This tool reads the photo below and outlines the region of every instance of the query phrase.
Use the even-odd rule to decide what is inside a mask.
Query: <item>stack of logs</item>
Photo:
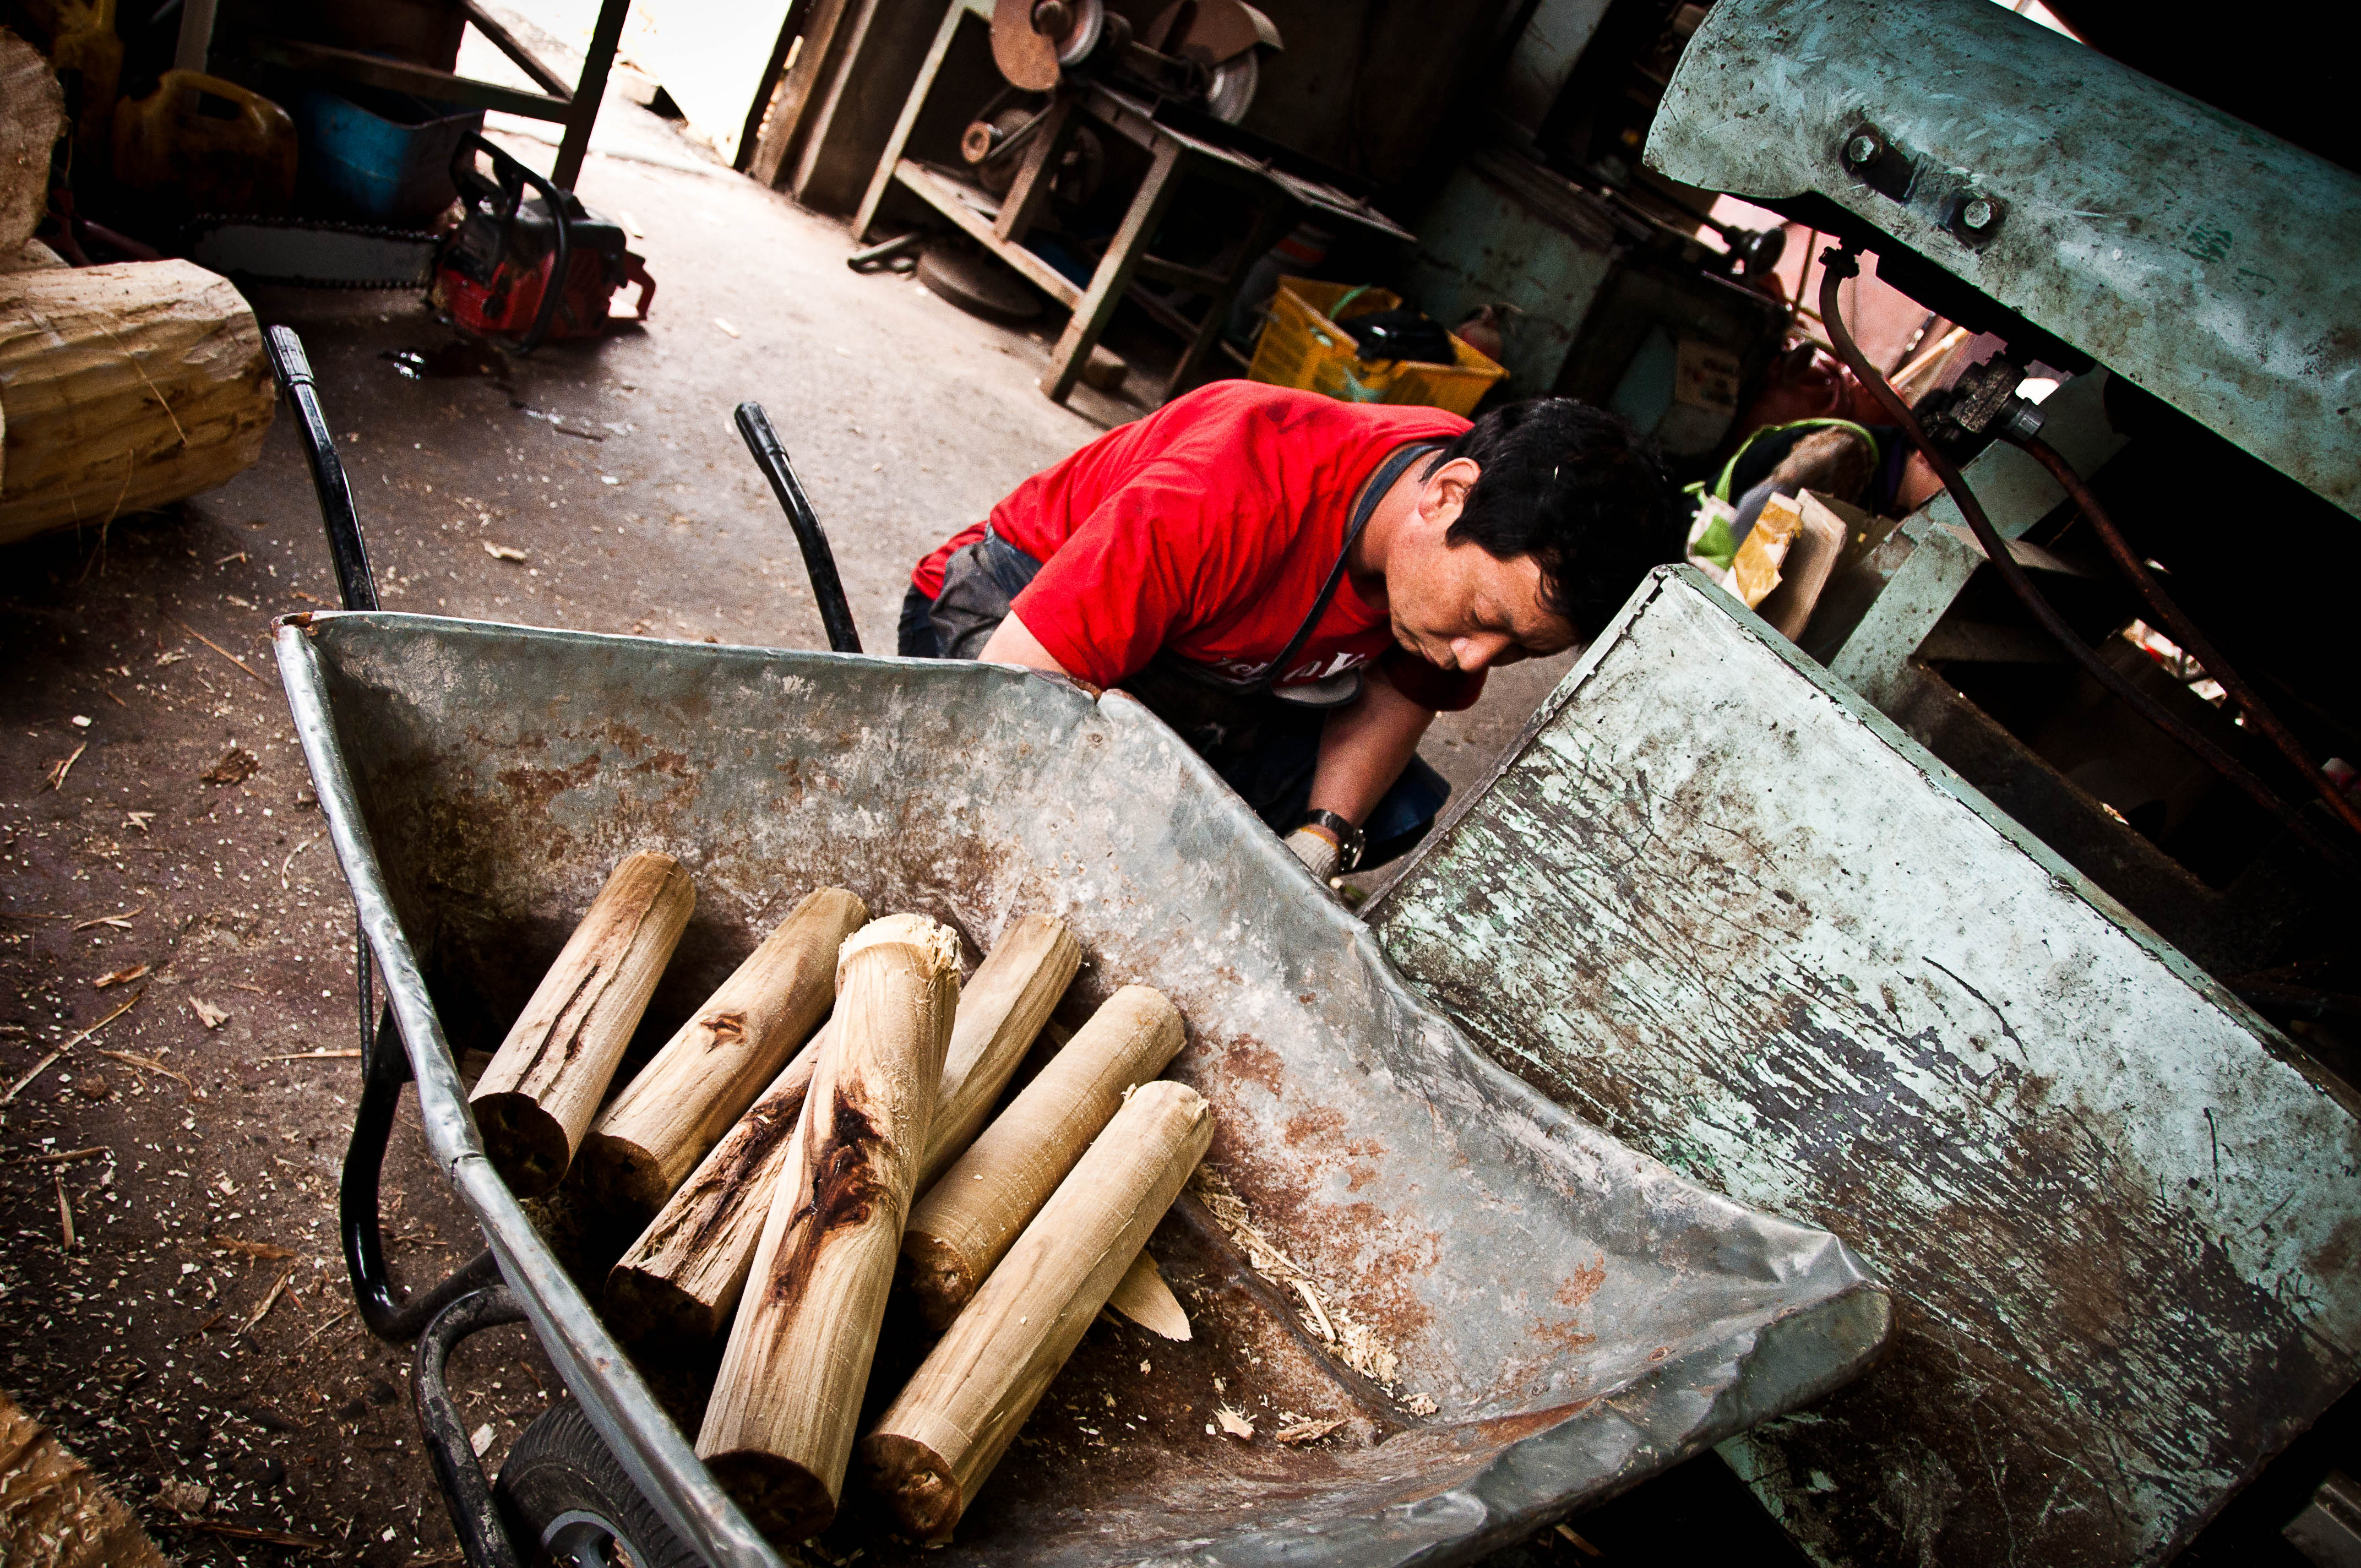
[[[696,1449],[760,1530],[783,1541],[813,1537],[833,1519],[856,1447],[855,1427],[890,1291],[899,1283],[940,1341],[858,1446],[862,1474],[916,1540],[945,1541],[1101,1308],[1118,1291],[1160,1289],[1144,1244],[1209,1146],[1212,1115],[1195,1091],[1158,1077],[1183,1044],[1180,1014],[1155,990],[1127,985],[1109,998],[998,1115],[990,1114],[1079,968],[1081,949],[1061,921],[1036,915],[1013,921],[962,991],[958,938],[937,921],[904,913],[873,920],[860,897],[836,887],[809,894],[610,1102],[606,1091],[695,903],[689,878],[668,855],[642,851],[619,865],[483,1073],[470,1098],[487,1155],[520,1197],[549,1193],[572,1171],[595,1201],[647,1224],[606,1281],[606,1321],[625,1341],[728,1342]]]

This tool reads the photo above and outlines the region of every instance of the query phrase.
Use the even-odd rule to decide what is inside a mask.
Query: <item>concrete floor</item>
[[[168,511],[16,546],[0,563],[0,1382],[93,1462],[186,1563],[293,1561],[300,1549],[257,1537],[280,1531],[348,1561],[386,1564],[457,1560],[437,1492],[418,1453],[403,1353],[374,1343],[348,1312],[333,1200],[356,1084],[350,913],[268,657],[269,620],[334,601],[327,554],[292,425],[281,417],[258,466],[227,486]],[[720,170],[653,116],[613,104],[602,143],[639,157],[593,156],[580,183],[586,201],[633,227],[661,289],[648,326],[453,377],[407,379],[387,356],[455,341],[412,295],[271,291],[258,313],[302,332],[343,452],[389,609],[605,631],[808,648],[823,641],[793,539],[730,422],[741,399],[767,408],[824,518],[867,646],[886,651],[910,562],[1034,470],[1138,411],[1082,392],[1063,411],[1033,388],[1047,354],[1038,339],[977,323],[904,280],[851,274],[843,229]],[[423,1282],[473,1251],[471,1232],[426,1160],[409,1110],[385,1168],[396,1272]],[[489,1464],[551,1398],[555,1380],[517,1328],[481,1335],[456,1365]],[[1566,663],[1507,672],[1479,708],[1437,725],[1427,755],[1462,786],[1478,777]],[[172,1481],[208,1486],[210,1508],[188,1516],[153,1499]]]

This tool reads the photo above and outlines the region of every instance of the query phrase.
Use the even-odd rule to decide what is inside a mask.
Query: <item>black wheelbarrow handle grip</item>
[[[831,651],[858,653],[862,650],[826,534],[763,409],[752,400],[741,403],[735,411],[735,422],[754,459],[765,474],[796,534]]]
[[[299,434],[306,452],[345,609],[358,610],[378,610],[379,602],[349,486],[316,396],[316,380],[298,335],[289,327],[274,325],[265,331],[265,346],[275,374],[298,416]]]

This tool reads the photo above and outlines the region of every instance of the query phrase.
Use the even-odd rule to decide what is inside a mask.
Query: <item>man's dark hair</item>
[[[1592,638],[1628,598],[1651,567],[1682,558],[1685,532],[1675,492],[1653,446],[1621,417],[1568,398],[1553,397],[1506,404],[1484,415],[1445,450],[1436,464],[1465,456],[1482,470],[1445,537],[1451,546],[1472,541],[1501,561],[1531,554],[1543,569],[1542,598],[1546,609],[1571,620],[1579,635]]]

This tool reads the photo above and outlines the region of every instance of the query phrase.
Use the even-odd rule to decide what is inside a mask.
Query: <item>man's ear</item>
[[[1428,477],[1420,499],[1419,510],[1423,520],[1432,529],[1444,530],[1455,523],[1464,510],[1467,497],[1481,473],[1480,466],[1470,459],[1460,456],[1444,464]]]

